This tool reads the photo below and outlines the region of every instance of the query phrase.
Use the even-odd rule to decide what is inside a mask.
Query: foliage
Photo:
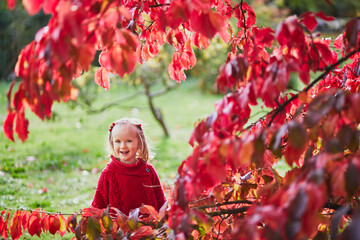
[[[95,75],[95,81],[105,88],[109,87],[109,71],[122,76],[133,71],[137,62],[142,63],[158,54],[158,47],[166,42],[176,48],[168,69],[171,78],[179,82],[186,79],[185,70],[191,69],[196,63],[196,57],[192,47],[207,48],[210,39],[219,34],[230,46],[226,61],[220,66],[216,84],[219,90],[227,94],[216,104],[214,113],[197,124],[190,140],[194,152],[180,165],[168,212],[164,215],[166,224],[177,239],[205,238],[230,239],[297,239],[320,238],[329,235],[333,239],[359,238],[359,232],[354,230],[359,223],[358,206],[358,196],[360,183],[359,140],[360,111],[352,106],[359,105],[360,45],[360,20],[356,18],[349,21],[344,31],[334,42],[335,51],[330,47],[331,40],[320,38],[314,32],[318,18],[328,21],[335,19],[321,13],[307,12],[298,17],[290,16],[280,23],[276,30],[256,26],[256,16],[252,8],[243,1],[235,3],[228,1],[90,1],[42,1],[24,0],[30,14],[37,13],[43,6],[44,12],[53,14],[48,27],[39,31],[35,40],[22,50],[15,72],[23,80],[13,98],[10,89],[8,115],[4,125],[5,135],[13,140],[13,123],[16,122],[15,130],[21,140],[26,140],[28,122],[25,118],[24,110],[27,106],[41,118],[50,116],[53,101],[65,101],[76,97],[77,91],[71,84],[72,79],[88,69],[97,48],[103,50],[99,57],[101,66]],[[258,105],[259,100],[272,111],[250,125],[251,106]],[[92,237],[99,238],[102,219],[88,220],[85,232],[90,231]],[[306,87],[298,92],[287,89],[291,75],[297,75]],[[284,159],[291,168],[282,178],[272,166],[280,159]],[[143,238],[154,238],[152,232],[160,228],[158,224],[141,229]],[[234,31],[228,20],[235,17],[238,30]],[[310,73],[319,74],[312,82]],[[128,218],[127,222],[130,226],[133,221]]]
[[[32,236],[36,235],[40,237],[42,232],[46,232],[52,235],[59,234],[62,238],[66,232],[74,233],[77,239],[151,239],[149,238],[165,239],[168,235],[170,231],[164,222],[165,216],[165,210],[166,204],[162,210],[158,213],[152,206],[144,205],[131,211],[129,217],[125,215],[116,208],[109,207],[104,209],[88,208],[83,209],[79,212],[70,215],[66,218],[64,214],[56,213],[51,213],[38,209],[30,211],[22,210],[2,210],[0,214],[0,236],[6,240],[9,236],[14,240],[20,239],[26,230]]]

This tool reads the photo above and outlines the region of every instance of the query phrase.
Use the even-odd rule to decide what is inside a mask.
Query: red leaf
[[[125,29],[118,31],[116,37],[116,41],[112,47],[108,50],[104,50],[100,55],[99,60],[100,64],[109,71],[115,71],[118,75],[122,77],[125,73],[130,73],[134,70],[136,62],[136,51],[139,45],[139,41],[137,36],[131,32]]]
[[[39,213],[37,212],[33,212],[29,219],[29,223],[28,230],[29,234],[32,236],[36,234],[39,238],[42,231],[41,232],[41,227]]]
[[[14,112],[9,112],[4,122],[4,123],[3,127],[5,136],[9,139],[14,142],[13,130],[13,126],[14,120],[16,113]]]
[[[2,229],[0,229],[1,232],[0,233],[3,238],[6,239],[8,238],[7,228],[8,224],[9,218],[11,211],[8,211],[5,222],[4,223],[3,222]]]
[[[304,152],[305,148],[298,148],[294,147],[289,144],[288,144],[284,151],[284,153],[285,161],[289,164],[287,165],[292,166],[294,162],[299,166],[300,166],[300,162],[299,159]]]
[[[10,84],[9,89],[6,95],[7,97],[8,106],[7,104],[7,110],[10,111],[11,96],[12,90],[16,82],[17,81],[14,81]]]
[[[130,236],[131,239],[134,240],[139,240],[144,238],[145,239],[150,239],[154,237],[153,231],[151,227],[149,226],[141,226],[141,227],[135,230]]]
[[[3,215],[5,212],[5,210],[2,210],[0,214],[0,235],[1,235],[3,228],[4,224]]]
[[[313,13],[309,12],[304,14],[303,13],[303,18],[301,22],[305,25],[308,30],[312,32],[316,27],[317,25],[317,20],[315,18]]]
[[[14,71],[16,75],[17,76],[22,78],[25,79],[29,77],[29,64],[28,60],[33,52],[34,47],[35,45],[35,41],[32,41],[32,42],[22,49],[18,57],[17,63],[16,63]]]
[[[75,234],[75,229],[77,226],[77,213],[74,214],[69,216],[66,221],[67,228],[69,228],[73,234],[74,232]]]
[[[188,1],[176,0],[175,1],[171,1],[170,5],[167,11],[166,12],[166,18],[170,27],[174,29],[178,28],[180,24],[187,21],[190,16],[191,8],[191,1],[187,0]]]
[[[95,79],[95,83],[104,88],[106,89],[104,90],[109,90],[110,86],[110,83],[107,70],[103,67],[99,67],[101,68],[98,68],[95,74],[94,81]]]
[[[226,26],[226,18],[218,13],[210,10],[206,12],[202,11],[198,12],[199,11],[193,11],[190,18],[190,27],[196,32],[200,33],[210,39],[214,37],[216,33],[220,31],[222,28]]]
[[[347,23],[345,31],[345,36],[344,36],[347,42],[346,50],[349,51],[353,48],[356,48],[360,46],[360,19],[358,18],[354,18],[356,19],[353,19]]]
[[[51,109],[53,102],[53,100],[50,95],[47,91],[44,91],[41,96],[42,107],[46,117],[49,118],[50,118],[52,111],[51,113]]]
[[[335,17],[331,16],[327,16],[322,12],[318,12],[314,14],[317,16],[315,17],[318,17],[326,21],[331,21],[335,20]]]
[[[147,221],[154,221],[152,220],[158,221],[159,219],[159,214],[155,209],[153,206],[149,205],[142,205],[140,208],[141,219],[146,222]]]
[[[260,29],[256,34],[256,38],[258,39],[259,43],[264,44],[269,47],[273,46],[272,45],[272,42],[274,38],[274,31],[270,28],[262,28],[264,29]]]
[[[55,215],[49,215],[49,231],[52,235],[56,234],[57,231],[59,231],[61,226],[59,217]]]
[[[298,48],[304,45],[305,45],[305,36],[301,26],[296,17],[297,16],[291,16],[286,19],[280,24],[278,26],[275,34],[276,38],[282,47],[283,46],[285,45],[289,48],[296,47]]]
[[[15,240],[20,238],[22,236],[21,227],[21,218],[22,214],[19,210],[15,212],[11,220],[10,226],[9,228],[9,232],[12,238],[13,239]]]
[[[88,71],[93,60],[96,52],[96,49],[94,48],[92,43],[88,43],[90,44],[85,44],[80,46],[78,50],[78,62],[80,65],[83,70],[84,68],[84,71]],[[95,38],[92,38],[92,40],[95,40]]]
[[[7,0],[7,5],[8,9],[13,10],[15,6],[16,0]]]
[[[335,39],[334,43],[334,47],[337,49],[342,49],[344,46],[343,38],[343,34],[341,34]]]
[[[181,63],[181,56],[179,52],[175,52],[173,55],[172,60],[168,67],[168,71],[171,79],[172,79],[178,82],[181,82],[181,80],[185,80],[186,78],[186,76],[184,72],[184,68]]]
[[[43,4],[44,0],[22,0],[24,7],[30,15],[34,15],[39,12]]]
[[[59,0],[46,0],[43,7],[43,10],[45,14],[55,14],[55,11],[57,4],[58,6]]]
[[[21,222],[22,220],[22,226],[24,230],[28,229],[30,216],[31,216],[31,213],[26,211],[23,211],[22,213],[22,217]]]
[[[25,117],[25,113],[23,108],[20,112],[17,112],[16,117],[16,125],[15,130],[18,135],[18,136],[23,143],[27,138],[28,136],[28,121]]]
[[[300,16],[301,22],[307,27],[309,31],[313,31],[316,27],[318,23],[315,17],[318,17],[326,21],[333,21],[335,18],[331,16],[327,16],[322,12],[315,13],[311,12],[306,12]]]
[[[44,214],[41,219],[41,227],[44,232],[47,231],[49,231],[49,216],[48,214]]]
[[[209,39],[204,36],[203,35],[199,33],[194,33],[192,37],[192,42],[193,40],[194,45],[200,49],[206,49],[209,45]]]
[[[124,232],[128,232],[129,230],[128,217],[123,213],[116,208],[113,208],[112,206],[111,210],[116,212],[117,223],[122,231]]]
[[[239,7],[235,9],[235,16],[238,20],[237,25],[238,28],[249,28],[256,23],[256,16],[252,8],[246,3],[242,3],[242,5],[239,5]],[[245,14],[247,13],[247,17]],[[244,18],[245,15],[245,19]]]

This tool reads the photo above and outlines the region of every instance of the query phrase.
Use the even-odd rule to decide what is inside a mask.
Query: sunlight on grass
[[[202,94],[199,90],[196,82],[189,80],[175,90],[154,99],[156,107],[160,108],[170,133],[170,138],[164,138],[161,128],[154,119],[148,107],[146,98],[142,95],[128,101],[122,106],[117,106],[98,114],[88,114],[82,109],[71,104],[55,103],[53,107],[53,116],[50,120],[42,121],[29,111],[25,112],[30,121],[29,129],[30,133],[27,142],[21,143],[17,138],[15,144],[5,138],[2,127],[0,131],[0,207],[20,208],[27,209],[42,208],[48,211],[60,211],[64,213],[72,213],[84,207],[88,207],[92,199],[100,172],[104,168],[108,161],[105,142],[109,125],[115,120],[122,117],[138,117],[146,123],[144,127],[147,134],[153,143],[156,155],[155,159],[151,162],[157,169],[162,182],[171,185],[176,177],[178,165],[192,152],[188,141],[196,121],[205,117],[214,111],[214,102],[222,97],[209,94]],[[99,97],[94,103],[95,108],[114,100],[121,96],[129,95],[137,89],[115,83],[108,92],[99,87]],[[3,122],[6,116],[6,92],[9,85],[1,81],[0,86],[0,121]]]

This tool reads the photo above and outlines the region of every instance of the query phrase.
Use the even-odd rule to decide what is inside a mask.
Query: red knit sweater
[[[113,207],[117,208],[125,214],[129,215],[130,210],[137,208],[144,204],[153,206],[158,212],[166,200],[160,181],[156,171],[152,165],[140,159],[135,164],[126,164],[119,161],[112,156],[111,157],[112,161],[105,167],[101,173],[93,201],[91,205],[96,208],[106,208],[109,204]]]

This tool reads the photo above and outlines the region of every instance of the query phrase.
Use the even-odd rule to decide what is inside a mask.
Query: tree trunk
[[[147,97],[150,108],[155,118],[160,125],[163,130],[165,137],[169,137],[170,136],[165,123],[160,109],[155,107],[153,101],[152,97],[150,90],[150,85],[147,79],[143,76],[142,79],[142,81],[145,87],[145,93]]]

